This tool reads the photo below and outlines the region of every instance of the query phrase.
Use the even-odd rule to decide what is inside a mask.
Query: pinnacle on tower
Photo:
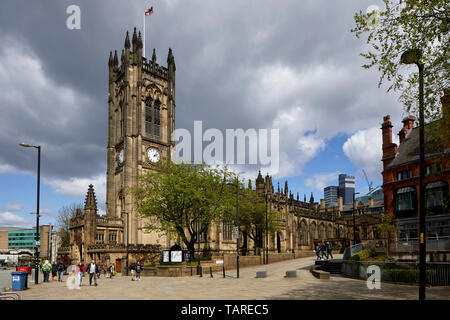
[[[113,65],[113,62],[112,51],[110,51],[109,62],[108,60],[108,65],[111,66]]]
[[[113,62],[115,67],[119,66],[118,65],[118,63],[117,50],[115,50]]]
[[[124,47],[128,49],[130,48],[130,43],[129,34],[127,30],[125,42],[124,45]]]
[[[97,209],[97,203],[93,186],[94,185],[90,184],[88,190],[85,201],[85,205],[84,210],[94,210],[96,213]]]
[[[284,189],[286,196],[288,193],[288,183],[286,179],[285,183],[285,187]]]
[[[155,63],[156,61],[156,53],[155,48],[153,48],[152,61],[153,62]]]
[[[311,191],[310,203],[314,203],[313,191],[312,193]]]
[[[138,37],[138,46],[141,50],[143,48],[143,44],[141,34],[141,33],[139,30]]]

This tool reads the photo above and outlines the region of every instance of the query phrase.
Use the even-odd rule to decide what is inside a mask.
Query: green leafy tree
[[[235,199],[233,189],[227,186],[227,182],[237,178],[234,173],[229,172],[227,168],[213,168],[203,165],[177,164],[169,161],[161,164],[158,171],[149,172],[139,177],[138,186],[130,190],[135,199],[137,210],[141,217],[146,218],[144,229],[157,231],[172,236],[174,235],[184,243],[188,249],[193,250],[197,239],[197,226],[200,208],[201,212],[199,234],[205,234],[213,221],[221,221],[226,218],[232,210]]]
[[[241,191],[239,202],[239,223],[241,231],[251,239],[253,240],[255,247],[257,251],[263,247],[263,242],[265,237],[266,225],[266,208],[265,199],[254,190],[250,189],[245,189]],[[278,218],[276,211],[267,209],[268,230],[270,234],[279,230],[279,225],[277,224]]]
[[[387,255],[388,257],[389,255],[389,248],[391,241],[392,237],[395,236],[395,220],[394,215],[388,212],[384,212],[381,216],[381,220],[380,223],[375,225],[375,229],[380,238],[384,239],[386,241]]]
[[[379,87],[386,79],[391,82],[387,91],[397,91],[401,92],[399,100],[405,106],[407,113],[418,114],[418,68],[414,67],[414,72],[400,65],[400,55],[407,50],[418,49],[422,52],[421,61],[424,65],[424,93],[425,117],[430,120],[440,118],[442,113],[440,99],[443,94],[443,90],[449,86],[449,76],[450,72],[449,63],[450,59],[449,52],[450,45],[449,41],[450,7],[447,0],[384,0],[385,8],[378,13],[375,11],[367,13],[360,11],[354,15],[356,26],[351,30],[359,39],[362,34],[367,34],[367,42],[370,46],[368,51],[360,54],[369,61],[362,67],[369,68],[377,65],[380,75]]]
[[[58,237],[60,238],[61,243],[61,247],[68,247],[70,244],[70,219],[76,215],[77,208],[78,209],[82,210],[82,204],[73,203],[73,204],[66,206],[61,207],[56,218],[56,225]]]

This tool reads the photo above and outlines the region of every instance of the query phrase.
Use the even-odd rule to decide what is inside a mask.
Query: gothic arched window
[[[158,137],[160,136],[160,104],[159,100],[156,100],[154,106],[154,135]]]
[[[152,113],[151,100],[149,99],[147,99],[145,105],[145,133],[146,133],[150,135],[152,134]]]

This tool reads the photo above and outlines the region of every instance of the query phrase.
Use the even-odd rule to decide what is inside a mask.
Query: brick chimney
[[[383,168],[385,168],[395,157],[397,150],[397,146],[396,144],[392,142],[392,124],[390,120],[390,115],[386,115],[383,119],[382,128],[381,126],[382,132],[382,147],[383,155],[382,159],[383,163]]]
[[[414,125],[414,120],[415,120],[414,116],[409,115],[411,116],[406,117],[402,120],[403,126],[403,128],[399,131],[398,136],[399,134],[399,140],[400,144],[402,144],[406,136],[411,129],[413,129]]]

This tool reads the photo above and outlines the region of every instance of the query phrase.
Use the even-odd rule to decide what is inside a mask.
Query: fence
[[[368,279],[367,268],[371,265],[375,265],[379,267],[381,272],[381,281],[387,281],[419,284],[419,264],[416,262],[395,262],[359,261],[345,261],[343,264],[342,271],[344,275],[364,279]],[[430,262],[426,264],[426,283],[430,285],[441,286],[450,286],[450,263],[446,262],[438,262],[436,263]]]
[[[405,238],[403,239],[398,239],[393,243],[390,244],[390,251],[419,251],[419,238]],[[450,250],[450,236],[445,236],[441,237],[427,237],[426,244],[426,250]]]

